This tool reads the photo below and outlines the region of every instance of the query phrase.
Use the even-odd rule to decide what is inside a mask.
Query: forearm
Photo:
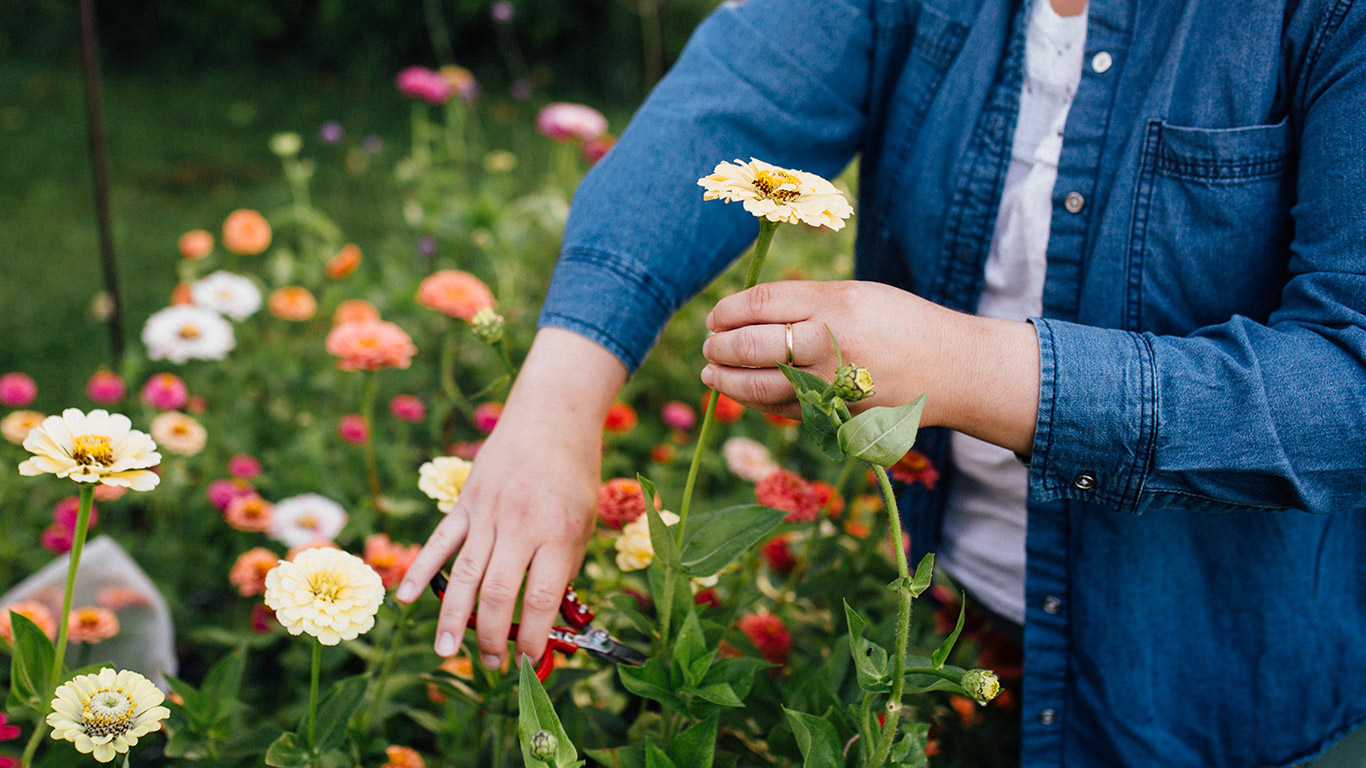
[[[587,450],[600,442],[602,421],[627,379],[626,367],[615,355],[599,344],[575,332],[556,327],[545,326],[539,329],[529,352],[510,393],[500,425],[505,423],[514,428],[551,421],[562,426],[563,439]]]
[[[932,377],[924,424],[951,428],[1026,456],[1030,454],[1034,440],[1038,409],[1040,370],[1037,334],[1030,323],[972,316],[941,310],[952,315],[936,342],[941,351],[936,357],[943,362],[937,375]]]

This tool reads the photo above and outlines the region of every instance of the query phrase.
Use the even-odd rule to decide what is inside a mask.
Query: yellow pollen
[[[787,202],[799,196],[799,180],[795,175],[783,170],[761,170],[756,173],[754,181],[755,187],[767,198],[782,202]]]
[[[340,596],[345,586],[335,573],[329,572],[321,572],[310,575],[309,580],[310,589],[316,597],[334,603]]]
[[[178,435],[183,435],[188,433],[189,429],[187,425],[180,423],[176,423],[172,428],[172,432]]]
[[[198,338],[201,334],[200,330],[194,324],[186,324],[179,329],[178,335],[184,339],[193,339]]]
[[[110,466],[113,462],[113,455],[111,442],[109,436],[99,435],[81,435],[74,438],[74,447],[72,458],[82,465],[98,464],[102,466]]]
[[[311,530],[316,530],[319,524],[318,520],[314,515],[308,514],[300,516],[297,521],[299,526]]]
[[[132,697],[120,688],[102,688],[89,697],[84,703],[82,709],[82,725],[87,735],[93,738],[108,736],[118,736],[127,732],[133,724],[136,707]]]

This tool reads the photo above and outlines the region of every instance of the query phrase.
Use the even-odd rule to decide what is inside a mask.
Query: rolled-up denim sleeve
[[[1361,2],[1328,0],[1304,58],[1287,74],[1295,93],[1290,107],[1298,165],[1288,277],[1279,306],[1263,324],[1240,316],[1182,337],[1141,334],[1052,320],[1034,320],[1040,344],[1041,381],[1039,411],[1029,473],[1031,500],[1089,499],[1136,514],[1157,506],[1216,511],[1295,508],[1324,513],[1362,507],[1366,486],[1366,217],[1366,12]]]
[[[710,282],[758,233],[757,221],[739,205],[703,200],[697,181],[722,161],[755,158],[833,178],[854,157],[862,137],[873,28],[864,0],[750,0],[723,5],[697,29],[676,65],[651,94],[611,151],[593,168],[576,191],[557,264],[540,318],[540,324],[568,328],[604,345],[634,372],[675,310]]]

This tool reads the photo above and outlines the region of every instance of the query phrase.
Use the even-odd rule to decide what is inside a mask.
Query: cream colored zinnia
[[[173,410],[159,414],[150,424],[150,434],[157,444],[170,453],[182,456],[192,456],[198,454],[205,446],[207,435],[205,428],[195,419],[185,414]]]
[[[433,499],[438,501],[438,509],[446,513],[453,511],[473,466],[471,462],[457,457],[441,456],[424,463],[419,469],[418,488]]]
[[[648,515],[642,515],[635,520],[624,525],[614,544],[616,551],[616,562],[619,569],[625,571],[641,570],[648,567],[653,559],[653,547],[650,537]],[[674,513],[666,510],[660,512],[660,517],[666,525],[672,525],[678,522],[680,518]]]
[[[159,476],[148,468],[159,465],[161,457],[152,438],[140,431],[131,429],[131,421],[123,414],[112,414],[102,409],[86,414],[76,408],[68,408],[59,416],[48,417],[23,440],[23,447],[36,456],[19,464],[19,474],[29,476],[50,473],[79,482],[87,482],[126,487],[138,491],[150,491],[159,483]]]
[[[376,612],[386,593],[379,574],[354,555],[333,548],[310,548],[297,554],[292,561],[283,561],[266,575],[264,599],[282,625],[294,636],[305,632],[315,637],[324,645],[336,645],[342,640],[351,640],[373,628]]]
[[[99,762],[110,762],[119,754],[126,753],[143,735],[160,729],[162,721],[170,715],[169,710],[161,705],[164,699],[163,693],[145,677],[135,672],[105,668],[97,673],[77,676],[57,689],[45,722],[52,728],[53,739],[72,741],[79,752],[93,755]]]
[[[726,202],[741,202],[746,210],[753,215],[773,222],[802,223],[818,227],[823,226],[839,231],[853,211],[845,196],[825,179],[817,175],[798,170],[785,169],[751,158],[751,162],[720,162],[711,174],[700,179],[697,184],[705,189],[704,200],[720,199]]]
[[[40,425],[45,417],[42,413],[30,410],[15,410],[0,420],[0,435],[7,441],[17,445],[21,445],[32,429]]]

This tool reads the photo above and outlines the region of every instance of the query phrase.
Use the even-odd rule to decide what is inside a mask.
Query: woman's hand
[[[1037,337],[1030,323],[978,317],[949,310],[886,284],[850,281],[821,282],[801,281],[766,283],[722,299],[707,318],[707,327],[715,333],[702,346],[709,365],[702,371],[702,382],[746,405],[791,418],[801,418],[793,389],[776,364],[787,358],[786,324],[792,324],[793,364],[830,381],[838,362],[830,334],[837,340],[845,362],[869,369],[876,394],[851,408],[907,404],[921,394],[928,394],[922,425],[947,426],[1026,455],[1031,452],[1037,409],[1039,370]]]
[[[420,598],[432,576],[455,556],[436,631],[435,651],[448,658],[459,650],[469,616],[478,600],[476,636],[483,665],[498,668],[508,651],[508,633],[519,592],[525,579],[516,652],[538,658],[544,649],[567,584],[578,571],[593,527],[600,475],[602,422],[627,375],[624,366],[607,350],[584,337],[563,329],[547,328],[540,330],[494,431],[482,447],[456,506],[439,524],[407,572],[397,596],[404,603]]]

